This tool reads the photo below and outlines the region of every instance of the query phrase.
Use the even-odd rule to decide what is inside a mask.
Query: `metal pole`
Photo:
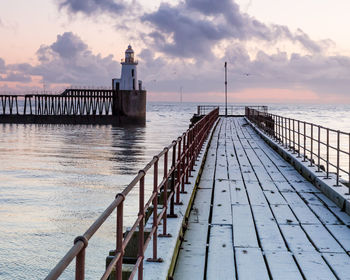
[[[340,163],[340,132],[338,129],[337,134],[337,167],[336,182],[336,186],[339,186],[339,181],[340,165],[339,167]]]
[[[227,117],[227,62],[226,61],[224,66],[225,68],[225,117]]]

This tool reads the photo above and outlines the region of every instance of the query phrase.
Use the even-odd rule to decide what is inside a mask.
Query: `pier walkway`
[[[350,279],[350,217],[302,176],[270,147],[261,138],[243,117],[220,118],[215,129],[188,223],[175,268],[174,279],[307,279]]]

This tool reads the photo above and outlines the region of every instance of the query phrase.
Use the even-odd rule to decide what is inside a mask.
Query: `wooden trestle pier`
[[[146,92],[142,90],[127,91],[103,89],[66,89],[63,93],[58,95],[48,94],[20,95],[0,95],[0,123],[42,123],[65,124],[119,124],[124,122],[137,123],[144,123],[146,114]]]
[[[259,136],[257,132],[244,117],[220,118],[212,137],[204,167],[181,246],[173,277],[175,279],[305,279],[350,279],[350,216],[337,206],[333,201],[307,180],[289,163]]]

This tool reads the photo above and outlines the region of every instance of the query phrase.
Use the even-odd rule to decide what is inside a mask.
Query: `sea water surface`
[[[196,111],[196,104],[192,103],[147,103],[147,121],[145,127],[125,127],[76,125],[28,125],[0,124],[0,279],[43,279],[72,245],[74,237],[83,233],[112,201],[116,193],[120,192],[134,177],[141,168],[156,154],[188,128],[190,118]],[[270,112],[350,132],[350,107],[341,105],[269,105]],[[115,216],[114,214],[90,241],[87,251],[86,279],[96,279],[102,275],[105,265],[105,259],[109,250],[114,248],[115,236]],[[138,203],[137,193],[130,193],[126,202],[126,224],[133,222]],[[60,279],[73,279],[72,264]]]

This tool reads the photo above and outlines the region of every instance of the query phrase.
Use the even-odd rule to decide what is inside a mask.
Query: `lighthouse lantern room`
[[[125,59],[122,59],[121,63],[122,65],[121,74],[121,78],[119,79],[114,79],[112,80],[112,84],[113,90],[142,90],[142,81],[137,80],[137,66],[138,62],[134,59],[134,52],[131,46],[132,45],[129,45],[125,52]]]

